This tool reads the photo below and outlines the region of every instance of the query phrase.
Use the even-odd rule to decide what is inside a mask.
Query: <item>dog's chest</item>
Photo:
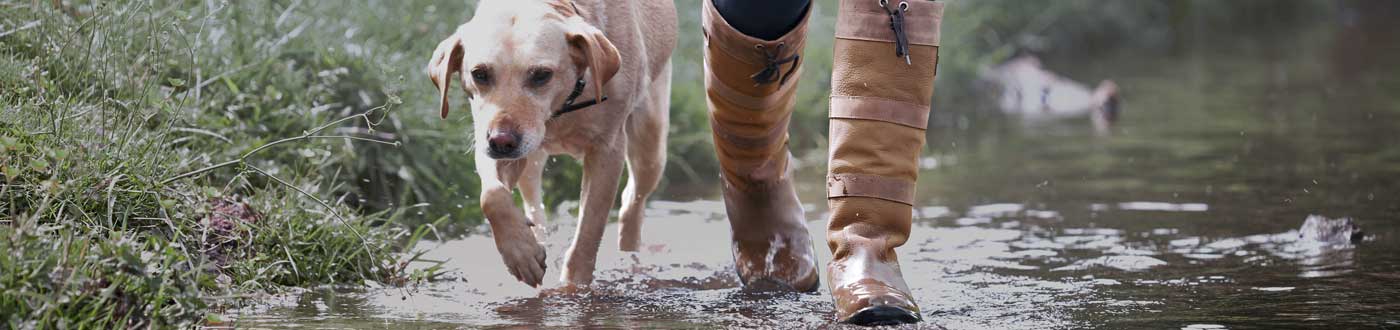
[[[603,109],[586,109],[577,113],[573,113],[553,119],[547,124],[546,135],[542,145],[545,151],[551,155],[560,154],[566,154],[576,157],[581,157],[589,151],[608,144],[612,139],[609,128],[617,128],[618,122],[596,121],[593,113],[581,113],[585,111],[595,111]]]

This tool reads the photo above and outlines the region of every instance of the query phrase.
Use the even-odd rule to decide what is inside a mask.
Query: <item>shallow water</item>
[[[935,206],[922,208],[911,242],[901,250],[906,276],[930,323],[953,329],[1189,327],[1193,325],[1358,326],[1399,326],[1396,281],[1400,280],[1400,262],[1395,259],[1394,227],[1377,225],[1358,246],[1330,245],[1299,240],[1298,232],[1262,230],[1236,236],[1205,234],[1182,224],[1213,217],[1202,203],[1132,202],[1113,205],[1089,204],[1077,213],[1094,213],[1085,219],[1011,203],[980,205],[958,211]],[[824,287],[821,294],[749,294],[738,290],[725,238],[729,230],[715,202],[653,202],[646,251],[632,254],[615,253],[615,243],[606,240],[595,293],[580,296],[540,297],[536,291],[516,282],[502,268],[489,238],[480,236],[434,244],[429,259],[447,260],[455,279],[410,289],[354,290],[317,290],[276,298],[271,305],[245,310],[243,325],[253,327],[371,328],[536,327],[572,328],[581,325],[629,328],[674,327],[814,327],[828,325],[831,308]],[[1154,219],[1161,226],[1142,230],[1113,228],[1116,222]],[[551,238],[550,251],[559,255],[568,242],[558,231]],[[811,233],[821,234],[821,221],[811,221]],[[553,254],[551,270],[557,270],[560,260]],[[830,255],[819,248],[822,260]]]
[[[1317,33],[1250,42],[1214,44],[1176,56],[1127,52],[1101,58],[1046,61],[1073,77],[1113,77],[1124,87],[1126,114],[1112,136],[1095,138],[1086,120],[1023,125],[974,105],[940,113],[945,130],[932,132],[920,185],[921,203],[911,239],[899,252],[907,279],[928,322],[920,326],[959,329],[1131,328],[1400,328],[1400,177],[1400,75],[1393,45],[1376,47]],[[266,304],[230,312],[242,328],[657,328],[767,327],[806,328],[830,326],[831,304],[825,288],[814,294],[750,294],[737,289],[722,206],[713,193],[651,202],[644,231],[645,252],[617,253],[615,226],[605,239],[593,294],[544,297],[508,276],[488,236],[426,244],[429,259],[445,260],[451,279],[415,287],[360,290],[319,289],[271,298]],[[1366,233],[1357,244],[1325,244],[1300,240],[1297,230],[1311,214],[1354,218]],[[823,238],[822,167],[809,161],[799,174],[812,235]],[[553,218],[547,285],[557,285],[560,258],[572,232],[571,204],[565,203]],[[829,260],[829,251],[819,244],[820,260]]]

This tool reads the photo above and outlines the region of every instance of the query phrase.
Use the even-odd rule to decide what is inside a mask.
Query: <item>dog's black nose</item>
[[[501,130],[491,132],[488,137],[488,143],[492,156],[497,157],[514,157],[519,148],[521,138],[519,134],[513,131]]]

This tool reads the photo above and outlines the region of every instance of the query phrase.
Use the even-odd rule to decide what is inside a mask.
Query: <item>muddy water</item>
[[[1400,75],[1394,49],[1346,43],[1350,39],[1316,35],[1220,45],[1175,56],[1129,52],[1105,57],[1053,59],[1046,63],[1082,80],[1112,77],[1124,87],[1126,113],[1111,137],[1095,137],[1087,121],[1023,124],[976,104],[940,106],[944,129],[931,133],[913,235],[899,254],[928,326],[961,329],[1128,328],[1400,328],[1400,146]],[[488,236],[427,244],[430,259],[445,260],[450,279],[417,287],[348,290],[318,289],[270,298],[267,303],[232,313],[245,328],[710,328],[719,327],[808,328],[830,326],[831,303],[825,289],[815,294],[752,294],[739,291],[733,270],[722,204],[712,195],[651,202],[644,232],[645,252],[630,254],[617,253],[613,226],[603,244],[595,292],[576,296],[546,296],[509,278]],[[1354,218],[1365,232],[1360,242],[1329,244],[1300,239],[1299,227],[1311,215]],[[807,165],[800,173],[812,235],[823,237],[822,165]],[[551,222],[549,285],[557,285],[560,258],[572,233],[572,205],[565,203]],[[830,257],[824,246],[817,246],[823,261]]]

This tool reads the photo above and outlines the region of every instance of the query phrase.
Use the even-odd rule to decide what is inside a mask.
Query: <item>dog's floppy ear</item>
[[[578,16],[569,18],[566,38],[570,46],[573,61],[582,68],[591,68],[595,88],[597,93],[595,97],[601,100],[603,96],[603,88],[609,80],[613,78],[619,71],[621,58],[617,49],[604,35],[602,31],[589,24]]]
[[[453,74],[458,73],[461,69],[464,49],[459,36],[455,34],[440,42],[429,61],[428,68],[429,77],[440,92],[440,112],[443,119],[447,118],[450,107],[449,102],[449,90]]]

